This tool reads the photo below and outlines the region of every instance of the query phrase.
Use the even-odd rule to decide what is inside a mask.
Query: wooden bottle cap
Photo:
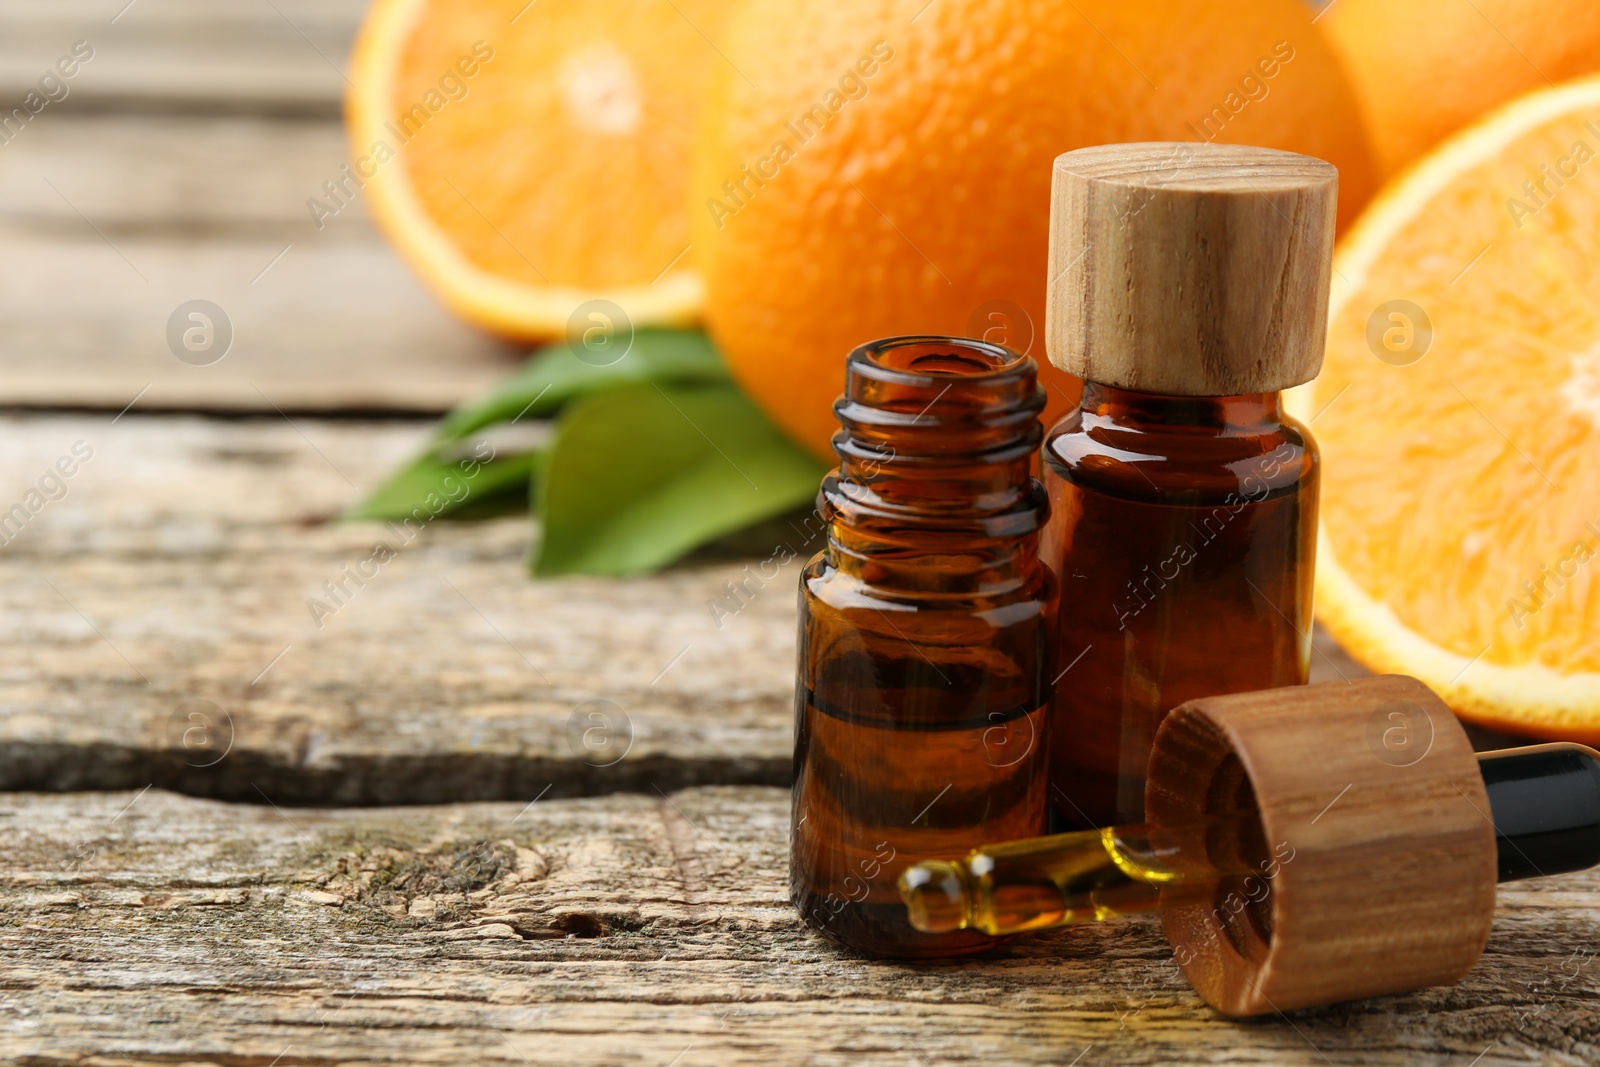
[[[1320,159],[1283,151],[1243,146],[1178,142],[1104,145],[1067,152],[1054,163],[1046,322],[1046,348],[1054,366],[1088,380],[1137,391],[1178,396],[1222,396],[1280,390],[1315,378],[1323,359],[1335,221],[1337,169]]]
[[[1154,740],[1146,793],[1148,818],[1168,825],[1255,802],[1273,863],[1261,877],[1224,879],[1205,900],[1187,899],[1164,909],[1165,926],[1185,975],[1208,1003],[1229,1016],[1281,1011],[1453,982],[1472,968],[1486,944],[1494,906],[1497,867],[1494,825],[1477,761],[1460,725],[1442,700],[1415,678],[1389,676],[1196,700],[1180,706],[1165,719]]]

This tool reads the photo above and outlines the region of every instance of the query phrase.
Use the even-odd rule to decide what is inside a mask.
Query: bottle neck
[[[1085,422],[1113,423],[1123,428],[1151,432],[1194,430],[1214,435],[1240,435],[1253,436],[1275,432],[1281,425],[1284,417],[1281,394],[1277,391],[1217,397],[1188,397],[1144,393],[1095,382],[1085,382],[1080,407]]]
[[[1029,579],[1038,566],[1033,548],[1046,513],[1044,490],[1031,475],[1032,459],[1043,434],[1037,417],[1045,402],[1031,359],[977,340],[907,336],[861,346],[847,360],[846,389],[834,409],[842,427],[833,440],[841,465],[824,480],[820,501],[828,527],[828,559],[837,569],[874,585],[913,591],[971,592]]]

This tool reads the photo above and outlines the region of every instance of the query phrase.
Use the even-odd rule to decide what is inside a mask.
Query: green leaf
[[[733,385],[641,385],[587,396],[569,407],[535,478],[543,529],[532,564],[534,575],[575,573],[630,574],[662,567],[700,545],[765,519],[783,514],[813,499],[826,469],[809,454],[788,440]]]
[[[534,354],[521,370],[486,397],[454,410],[442,423],[426,453],[395,473],[372,495],[346,515],[346,519],[394,519],[410,516],[420,507],[427,507],[428,493],[441,494],[460,457],[450,457],[450,446],[489,426],[528,417],[547,416],[572,399],[593,392],[650,382],[728,382],[728,372],[705,333],[651,328],[637,331],[625,353],[605,367],[578,357],[578,352],[590,355],[579,343],[557,344]],[[525,511],[528,503],[528,480],[537,460],[531,455],[501,457],[483,465],[486,481],[473,487],[471,499],[457,503],[445,494],[446,508],[436,514],[469,519]]]
[[[422,517],[483,518],[526,511],[528,505],[530,477],[537,461],[537,453],[521,453],[480,461],[476,456],[454,459],[442,459],[430,454],[421,457],[392,476],[359,505],[343,517],[348,520],[397,520]]]
[[[455,410],[441,426],[438,437],[440,441],[458,440],[492,424],[548,415],[568,401],[597,391],[650,382],[729,382],[728,370],[703,332],[654,329],[636,330],[631,345],[616,362],[601,366],[578,356],[593,358],[578,341],[551,346],[534,355],[521,371],[484,399]]]

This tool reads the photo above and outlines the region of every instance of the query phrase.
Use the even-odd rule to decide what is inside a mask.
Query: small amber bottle
[[[1061,826],[1088,827],[1143,822],[1145,770],[1154,733],[1167,712],[1189,699],[1307,682],[1319,456],[1308,429],[1284,413],[1279,391],[1315,377],[1322,361],[1338,173],[1330,164],[1293,153],[1224,145],[1136,144],[1105,146],[1066,153],[1055,161],[1047,340],[1053,364],[1086,380],[1081,404],[1048,432],[1042,467],[1053,516],[1041,550],[1063,589],[1052,727],[1052,800]]]
[[[1047,710],[1056,583],[1038,558],[1038,537],[1048,512],[1043,489],[1029,469],[1043,432],[1037,417],[1045,402],[1030,358],[978,341],[908,336],[864,345],[848,356],[845,393],[834,407],[843,428],[833,440],[841,465],[825,479],[818,499],[828,542],[801,575],[792,837],[792,896],[806,923],[827,936],[865,952],[900,956],[946,956],[982,950],[995,940],[974,930],[920,933],[909,924],[895,883],[908,864],[967,851],[982,842],[1041,834],[1047,823]]]

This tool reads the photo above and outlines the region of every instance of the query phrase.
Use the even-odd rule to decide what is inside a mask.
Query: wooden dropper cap
[[[1164,908],[1163,917],[1181,969],[1204,999],[1224,1014],[1249,1016],[1454,982],[1472,967],[1484,948],[1492,921],[1497,873],[1496,830],[1479,765],[1461,725],[1440,698],[1415,678],[1387,676],[1202,699],[1182,704],[1165,718],[1153,742],[1145,804],[1151,823],[1179,827],[1223,811],[1257,808],[1274,868],[1268,876],[1223,879],[1207,898],[1182,900]]]
[[[1244,146],[1176,142],[1103,145],[1069,152],[1054,161],[1045,335],[1052,364],[1081,378],[1130,390],[1176,396],[1223,396],[1280,390],[1315,378],[1323,360],[1336,207],[1337,169],[1324,161],[1291,152]]]

